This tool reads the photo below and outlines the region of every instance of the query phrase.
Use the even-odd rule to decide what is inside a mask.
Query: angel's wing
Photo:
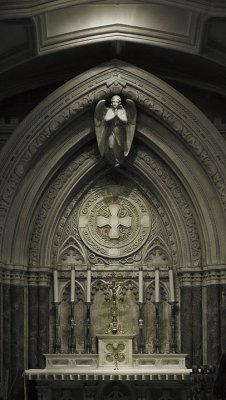
[[[127,98],[125,107],[127,115],[127,119],[128,121],[126,127],[126,145],[124,150],[124,154],[126,157],[129,153],[132,143],[135,131],[136,123],[137,112],[136,111],[136,106],[133,100]]]
[[[108,109],[105,105],[105,100],[100,100],[97,104],[95,110],[94,116],[95,130],[98,146],[100,153],[102,157],[104,156],[105,146],[105,140],[107,127],[105,121],[104,122],[104,117]]]

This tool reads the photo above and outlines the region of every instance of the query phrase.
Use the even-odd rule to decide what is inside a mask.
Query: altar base
[[[128,380],[166,380],[171,379],[175,380],[180,379],[186,379],[186,376],[190,376],[191,370],[186,368],[185,364],[186,354],[171,354],[133,354],[133,360],[132,365],[128,366],[118,364],[117,369],[115,369],[115,362],[108,366],[99,365],[99,354],[45,354],[46,364],[46,368],[42,369],[31,369],[25,371],[25,379],[30,380],[115,380],[119,379]]]

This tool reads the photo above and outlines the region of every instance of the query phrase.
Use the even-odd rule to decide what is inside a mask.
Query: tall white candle
[[[169,269],[169,280],[170,296],[170,300],[171,302],[175,302],[175,296],[174,287],[174,283],[173,270],[171,269]]]
[[[58,270],[56,269],[54,269],[53,273],[54,293],[54,301],[56,304],[59,300],[58,293]]]
[[[89,269],[87,269],[87,301],[88,303],[91,302],[91,270]]]
[[[72,267],[71,270],[71,288],[70,297],[70,301],[73,302],[75,301],[75,267]]]
[[[160,288],[159,285],[159,269],[155,269],[155,302],[158,303],[159,301]]]
[[[143,272],[141,268],[139,270],[139,302],[143,302]]]

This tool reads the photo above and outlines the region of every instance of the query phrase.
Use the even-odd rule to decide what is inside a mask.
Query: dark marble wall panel
[[[220,304],[220,285],[209,285],[206,289],[207,299],[206,303],[207,323],[207,360],[208,364],[216,365],[218,361],[220,353],[220,312],[219,308]]]
[[[193,365],[198,365],[198,366],[202,364],[202,287],[198,286],[192,288],[192,330],[193,346],[193,350],[192,361]]]
[[[192,363],[192,344],[193,340],[192,323],[192,287],[182,287],[181,290],[181,306],[180,304],[181,310],[181,349],[182,353],[187,353],[188,355],[187,362],[187,366],[190,367]]]
[[[220,323],[221,347],[221,352],[224,353],[222,352],[226,353],[226,285],[221,285],[220,290]]]
[[[40,286],[38,289],[38,367],[42,369],[45,365],[43,355],[44,353],[48,353],[49,349],[49,294],[49,287],[44,287]]]
[[[10,371],[11,357],[11,289],[10,291],[11,287],[12,286],[4,284],[3,287],[3,378],[6,384],[11,381]]]
[[[28,367],[31,368],[37,368],[38,366],[38,287],[36,286],[29,286],[28,289]]]
[[[1,270],[0,272],[0,387],[1,387],[3,380],[3,315],[2,311],[3,309],[3,292],[1,276]]]
[[[22,398],[23,388],[23,382],[24,360],[24,287],[21,286],[11,285],[11,364],[12,380],[11,395],[11,399],[18,399]]]

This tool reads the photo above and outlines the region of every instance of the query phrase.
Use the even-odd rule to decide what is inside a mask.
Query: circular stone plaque
[[[139,249],[147,239],[150,231],[150,219],[148,209],[144,200],[136,189],[126,189],[120,186],[112,186],[90,191],[84,200],[79,210],[79,232],[82,239],[89,249],[99,255],[112,258],[117,258],[130,255]]]

